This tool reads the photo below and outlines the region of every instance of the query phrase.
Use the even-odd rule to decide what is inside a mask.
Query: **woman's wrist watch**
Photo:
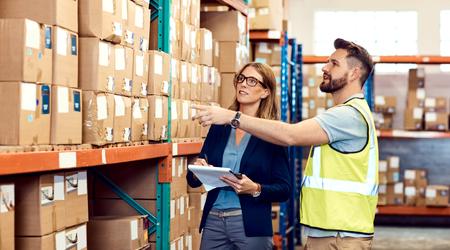
[[[255,183],[257,184],[257,190],[253,193],[252,194],[253,197],[255,198],[260,196],[261,192],[261,185],[259,183]]]
[[[239,111],[237,111],[234,118],[231,120],[230,125],[235,129],[239,128],[240,124],[240,120],[241,112]]]

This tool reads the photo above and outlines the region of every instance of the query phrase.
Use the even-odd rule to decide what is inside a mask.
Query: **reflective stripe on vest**
[[[341,192],[356,193],[369,196],[376,196],[378,192],[378,185],[376,179],[377,170],[376,161],[376,155],[375,134],[371,121],[367,121],[369,132],[370,130],[370,137],[368,170],[365,182],[360,182],[340,180],[325,178],[320,178],[321,168],[321,146],[314,146],[312,157],[313,176],[304,176],[302,186],[312,188],[331,191]],[[360,107],[357,103],[352,103],[352,105],[358,106],[358,110],[364,112],[366,117],[371,117],[366,112],[364,108]]]

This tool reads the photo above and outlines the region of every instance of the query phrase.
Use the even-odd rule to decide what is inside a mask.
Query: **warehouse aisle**
[[[376,236],[374,241],[373,250],[411,250],[415,249],[420,250],[430,249],[435,250],[450,250],[450,228],[435,228],[389,227],[376,227]]]

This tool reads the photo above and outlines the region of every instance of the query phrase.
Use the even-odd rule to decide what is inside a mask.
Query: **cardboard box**
[[[42,23],[59,26],[77,33],[78,31],[78,0],[41,0],[35,1],[31,5],[28,0],[2,0],[0,3],[0,18],[28,18],[37,22]]]
[[[395,96],[385,96],[377,95],[375,98],[375,111],[378,112],[384,113],[391,114],[395,113],[396,109],[397,99]]]
[[[417,107],[411,108],[407,107],[405,110],[404,123],[404,128],[407,130],[422,130],[423,126],[422,124],[423,118],[423,108]]]
[[[378,205],[387,205],[387,186],[384,184],[380,184],[378,190]]]
[[[145,216],[130,216],[126,217],[95,217],[90,220],[87,225],[88,231],[88,249],[92,250],[99,249],[114,249],[133,250],[142,248],[148,244],[148,223]]]
[[[387,174],[387,161],[383,160],[379,160],[379,171],[378,175],[379,183],[382,184],[386,184],[388,183]]]
[[[213,45],[212,32],[207,29],[202,28],[198,30],[199,42],[199,53],[200,51],[199,58],[199,64],[203,65],[212,66],[213,64]]]
[[[201,128],[202,128],[201,124],[198,123],[198,121],[191,121],[189,125],[189,131],[188,133],[190,138],[199,138],[201,134]],[[195,109],[190,109],[191,113],[190,116],[193,117],[197,114],[197,110]],[[202,103],[198,102],[192,101],[191,104],[200,104]]]
[[[175,197],[171,196],[170,199],[170,225],[169,240],[172,241],[179,237],[180,235],[180,227],[179,221],[180,223],[179,208],[180,205],[178,197]]]
[[[190,107],[191,105],[191,101],[187,100],[180,100],[180,109],[179,114],[180,112],[179,123],[179,134],[178,134],[180,138],[192,138],[191,129],[191,122],[192,124]]]
[[[190,0],[180,0],[180,21],[187,23],[191,22],[190,21]]]
[[[16,249],[25,250],[29,249],[46,250],[54,249],[79,250],[87,250],[87,237],[86,224],[82,224],[61,231],[52,233],[44,236],[36,237],[16,237]]]
[[[148,82],[148,78],[149,74],[148,72],[149,66],[148,68],[149,62],[149,56],[148,52],[136,51],[135,49],[134,59],[135,57],[134,66],[133,80],[132,89],[132,96],[147,97]]]
[[[0,249],[14,249],[14,238],[15,230],[14,226],[15,214],[14,210],[15,204],[15,190],[14,192],[15,187],[13,183],[0,183],[0,244]]]
[[[410,90],[414,90],[420,88],[424,88],[425,86],[425,72],[424,68],[411,68],[410,70],[409,68],[408,79],[408,89]]]
[[[150,28],[150,9],[136,4],[132,3],[130,8],[134,8],[134,16],[131,16],[130,20],[132,23],[131,27],[134,33],[135,40],[134,43],[134,50],[136,51],[147,52],[149,48]]]
[[[171,60],[170,55],[163,52],[156,51],[152,50],[153,51],[149,51],[149,60],[148,83],[148,94],[155,95],[163,95],[168,96],[170,88],[169,84],[171,76],[170,74]]]
[[[378,129],[392,129],[393,127],[393,114],[374,113],[373,114],[375,125],[375,127]]]
[[[387,187],[387,204],[390,205],[403,205],[404,203],[404,186],[402,182],[399,183],[392,184],[388,184]]]
[[[192,38],[190,37],[193,35],[194,27],[186,23],[180,22],[180,59],[184,61],[191,61],[191,57],[192,47],[191,43],[196,41],[196,37]],[[196,46],[196,43],[194,43],[194,46]]]
[[[79,20],[79,35],[83,37],[97,37],[97,38],[115,43],[120,43],[123,35],[121,19],[121,8],[122,4],[119,4],[119,0],[110,0],[106,1],[100,0],[79,0],[78,10]]]
[[[271,44],[264,42],[259,42],[254,45],[255,47],[254,61],[257,62],[267,64],[269,64],[271,60],[271,53],[273,52],[271,48]]]
[[[134,60],[134,52],[132,48],[127,47],[120,45],[115,45],[114,48],[115,67],[114,70],[114,81],[115,85],[114,92],[123,95],[128,96],[132,95],[133,78]]]
[[[404,180],[405,186],[414,186],[419,188],[420,187],[425,187],[428,185],[427,176],[427,170],[425,169],[405,169],[404,172]]]
[[[217,103],[219,102],[220,96],[221,80],[221,76],[217,69],[213,67],[212,69],[211,67],[211,82],[213,85],[213,101]]]
[[[213,67],[218,68],[220,67],[220,42],[217,41],[213,39]]]
[[[196,27],[192,26],[191,28],[191,32],[190,39],[191,39],[190,46],[191,46],[190,51],[190,56],[188,60],[190,63],[195,64],[200,64],[200,40],[199,29]]]
[[[0,83],[0,116],[9,118],[0,120],[0,145],[15,145],[50,144],[50,94],[51,88],[47,85],[38,85],[29,83],[7,82]]]
[[[18,250],[26,250],[30,249],[43,250],[57,249],[55,246],[55,233],[51,233],[43,236],[37,237],[16,237],[15,240],[15,249]]]
[[[389,156],[387,159],[388,165],[387,178],[387,182],[388,184],[392,184],[396,183],[400,181],[400,158],[397,156]]]
[[[235,74],[233,73],[225,73],[221,74],[221,81],[220,96],[219,101],[220,99],[220,106],[226,108],[230,107],[234,101],[235,99],[235,92],[236,92],[234,84]]]
[[[405,186],[404,188],[405,200],[404,198],[405,203],[404,203],[405,205],[414,206],[416,203],[418,194],[417,189],[415,186]]]
[[[449,126],[448,127],[449,117],[449,113],[447,112],[425,112],[425,130],[446,131],[448,130]]]
[[[423,108],[425,104],[425,99],[426,95],[425,88],[419,88],[417,89],[409,89],[407,95],[407,106],[410,107],[421,107]]]
[[[132,98],[131,103],[132,101],[132,122],[131,133],[132,131],[131,140],[134,141],[147,141],[148,135],[148,118],[149,104],[147,98]]]
[[[248,59],[248,51],[246,47],[239,44],[235,42],[220,42],[220,62],[219,71],[222,73],[236,73],[247,63]]]
[[[203,138],[207,138],[206,137],[208,134],[210,127],[211,126],[202,127],[204,126],[197,126],[200,128],[199,137]],[[215,103],[201,103],[201,105],[204,105],[219,106],[220,108],[219,104]]]
[[[134,13],[133,2],[130,0],[119,0],[118,4],[120,4],[120,11],[119,15],[121,22],[122,26],[123,36],[121,40],[121,45],[126,46],[130,48],[134,48],[134,43],[135,35],[133,29]]]
[[[425,112],[447,112],[448,110],[447,97],[427,97],[425,100]]]
[[[180,65],[180,61],[174,58],[171,58],[171,70],[172,90],[172,94],[171,96],[176,99],[180,99],[180,72],[181,70]]]
[[[272,228],[274,233],[279,233],[280,217],[280,206],[278,205],[272,205],[272,210],[271,214],[272,222]]]
[[[282,1],[264,1],[264,4],[256,3],[259,1],[253,1],[252,4],[252,8],[249,9],[249,14],[250,28],[258,30],[283,30],[283,6]]]
[[[65,205],[64,174],[52,174],[36,175],[26,175],[15,178],[16,193],[15,202],[16,203],[15,210],[15,227],[15,236],[42,236],[65,228]]]
[[[102,145],[113,142],[114,112],[115,109],[114,104],[114,95],[102,93],[97,93],[93,91],[83,91],[83,130],[83,144],[87,144]]]
[[[190,71],[189,63],[182,61],[180,61],[180,75],[179,94],[179,98],[188,100],[191,99],[191,88],[189,76],[190,74],[189,69]]]
[[[114,125],[113,129],[114,133],[114,138],[113,140],[115,143],[120,142],[127,142],[131,141],[131,121],[132,117],[131,112],[131,98],[117,95],[114,95]]]
[[[214,89],[214,87],[211,81],[211,68],[207,66],[200,66],[201,78],[200,76],[201,81],[200,88],[200,97],[199,99],[204,102],[209,102],[213,101]]]
[[[201,27],[200,26],[200,0],[190,0],[190,13],[189,17],[190,19],[190,24],[197,28]]]
[[[172,99],[171,102],[171,137],[174,138],[180,138],[180,134],[179,130],[180,126],[180,117],[181,119],[180,110],[181,110],[180,103],[181,105],[180,100],[176,99]]]
[[[150,95],[148,96],[149,108],[149,116],[148,120],[149,124],[149,135],[148,139],[154,141],[159,141],[167,139],[168,121],[168,97]]]
[[[71,227],[85,223],[88,221],[88,210],[87,177],[87,171],[74,171],[70,172],[66,172],[65,175],[65,227]]]
[[[438,185],[431,185],[427,187],[426,192],[426,205],[429,206],[448,207],[449,203],[449,188],[448,186]]]
[[[200,245],[202,236],[201,232],[200,234],[198,228],[194,228],[196,229],[191,229],[189,230],[189,234],[190,234],[192,238],[191,240],[192,244],[192,248],[190,249],[200,249]]]
[[[65,29],[57,26],[53,26],[52,41],[54,46],[53,53],[53,71],[52,84],[69,87],[76,88],[78,87],[78,54],[79,50],[78,43],[78,35],[75,33]]]
[[[199,101],[200,100],[201,90],[201,68],[196,64],[190,64],[191,68],[190,66],[191,69],[188,74],[190,73],[190,84],[191,82],[190,89],[190,99],[195,101]]]
[[[169,44],[170,42],[170,52],[169,54],[173,56],[171,57],[180,60],[181,58],[181,37],[180,33],[181,27],[181,22],[178,20],[171,17],[169,21],[170,29]],[[151,36],[150,39],[150,49],[154,50],[158,49],[158,47],[157,36]],[[156,22],[152,22],[152,30],[155,30],[158,26],[154,24]]]
[[[172,0],[170,7],[171,8],[170,10],[171,18],[176,19],[180,19],[180,11],[181,0]]]
[[[82,144],[82,94],[81,90],[60,86],[52,86],[52,102],[53,108],[51,111],[51,144]]]
[[[0,81],[13,81],[36,82],[49,84],[52,83],[52,49],[51,38],[52,26],[43,25],[29,19],[0,19],[0,34],[2,34],[0,38],[0,58]],[[8,3],[13,1],[5,1]],[[4,0],[0,5],[4,3]]]
[[[243,44],[247,44],[247,29],[246,18],[238,11],[228,11],[226,12],[219,11],[215,12],[201,12],[201,20],[200,27],[205,28],[211,31],[214,39],[218,41],[225,42],[239,42]],[[228,27],[225,29],[222,27]]]
[[[100,91],[104,92],[115,93],[116,91],[114,79],[115,55],[112,44],[102,41],[97,38],[89,38],[81,37],[79,39],[80,43],[79,66],[79,83],[82,90]]]

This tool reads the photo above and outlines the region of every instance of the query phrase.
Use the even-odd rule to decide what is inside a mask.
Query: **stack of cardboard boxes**
[[[15,187],[13,183],[1,182],[0,185],[0,249],[15,249],[15,236],[14,238],[15,230]]]
[[[234,82],[235,75],[248,61],[248,42],[247,19],[238,11],[217,11],[221,9],[212,8],[205,12],[201,12],[201,22],[200,26],[209,30],[212,32],[212,37],[215,41],[213,43],[213,65],[220,73],[220,92],[217,96],[222,107],[228,108],[233,103],[235,95]]]
[[[373,115],[374,116],[375,126],[378,129],[392,129],[393,127],[393,117],[396,111],[396,108],[397,100],[395,96],[386,96],[378,95],[376,96],[375,97],[375,111]]]
[[[311,69],[305,82],[306,84],[302,88],[302,96],[303,100],[302,105],[302,119],[306,119],[314,117],[319,114],[323,113],[327,109],[333,106],[334,104],[333,100],[330,94],[326,94],[320,90],[320,85],[322,81],[322,75],[317,75],[314,68]]]
[[[427,98],[425,91],[425,72],[423,68],[409,69],[408,88],[407,107],[405,111],[405,120],[404,127],[408,130],[426,130],[447,131],[449,119],[447,98],[443,97]]]
[[[199,233],[200,222],[202,217],[203,211],[204,206],[206,201],[207,193],[203,186],[196,188],[192,188],[188,186],[188,193],[190,202],[189,213],[190,218],[188,228],[189,226],[189,232],[192,238],[192,249],[200,249],[201,237],[201,233]]]
[[[81,104],[82,94],[78,87],[78,23],[77,19],[78,7],[77,1],[38,1],[31,5],[26,1],[5,0],[0,2],[0,32],[2,36],[0,40],[0,96],[0,114],[11,119],[3,119],[0,123],[0,130],[8,132],[0,134],[0,144],[8,145],[81,144]]]
[[[85,171],[76,171],[72,172],[62,172],[51,174],[38,174],[16,177],[14,179],[14,183],[17,188],[15,194],[15,237],[16,249],[87,249],[87,234],[86,223],[88,219],[87,184],[87,176]]]
[[[252,0],[249,7],[249,15],[250,29],[259,30],[274,30],[281,31],[283,27],[283,6],[285,1],[256,0]]]
[[[391,156],[384,160],[379,160],[379,196],[378,205],[399,205],[403,204],[403,184],[400,180],[400,158],[397,156]]]

